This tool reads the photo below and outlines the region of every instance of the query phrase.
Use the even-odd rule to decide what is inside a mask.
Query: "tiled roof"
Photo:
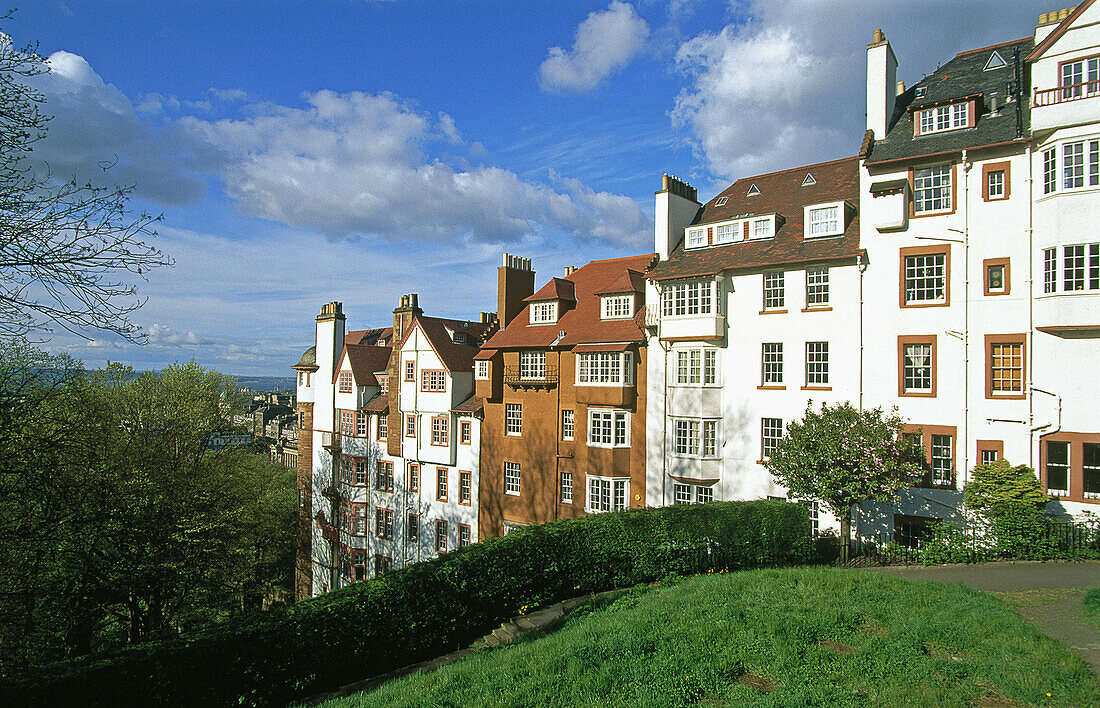
[[[344,344],[368,344],[372,345],[377,344],[381,341],[385,344],[389,344],[392,337],[392,327],[350,331],[345,334]]]
[[[379,386],[375,372],[386,370],[391,352],[391,348],[373,345],[346,344],[338,365],[334,374],[334,383],[339,371],[345,367],[345,359],[349,364],[357,386]]]
[[[1014,51],[1019,50],[1021,62],[1035,44],[1032,37],[961,53],[897,97],[895,112],[896,121],[884,138],[874,140],[867,163],[874,164],[895,160],[952,153],[977,147],[1027,139],[1030,122],[1030,102],[1028,86],[1023,87],[1020,102],[1007,103],[1006,85],[1014,80]],[[976,125],[972,128],[947,131],[914,137],[914,108],[978,95]],[[995,50],[1005,61],[1007,66],[987,71],[983,70]],[[989,113],[992,92],[998,93],[999,115]],[[1016,105],[1021,107],[1023,136],[1017,136]],[[925,95],[918,99],[915,92],[924,88]]]
[[[627,293],[644,291],[644,274],[637,270],[627,269],[614,281],[597,292],[598,295]]]
[[[473,366],[473,358],[478,352],[479,342],[492,325],[458,320],[454,320],[416,315],[413,320],[421,329],[447,370],[453,372],[470,370]],[[453,341],[448,329],[456,333],[460,332],[468,335],[465,343],[458,344]],[[409,326],[400,342],[394,347],[401,348],[415,327]]]
[[[476,396],[472,396],[450,411],[458,415],[474,415],[479,417],[483,414],[485,401],[483,397]]]
[[[772,238],[745,241],[694,249],[685,249],[683,240],[671,253],[668,260],[655,263],[646,275],[652,280],[663,280],[716,275],[724,271],[751,270],[772,266],[856,258],[859,254],[859,212],[848,217],[844,232],[839,236],[803,240],[804,206],[844,200],[852,207],[859,208],[859,166],[857,156],[740,179],[703,206],[692,225],[706,225],[749,214],[779,214],[783,219]],[[755,197],[746,195],[752,184],[760,191]],[[803,186],[807,173],[812,174],[814,183]],[[716,204],[725,197],[722,207]]]
[[[565,279],[575,285],[576,306],[562,314],[557,323],[541,325],[529,325],[528,305],[505,327],[492,336],[485,346],[493,349],[510,348],[549,347],[559,336],[559,332],[565,333],[557,345],[567,347],[582,343],[643,341],[644,333],[634,319],[602,320],[600,293],[621,279],[627,270],[642,272],[653,259],[653,254],[593,261],[574,271]],[[641,298],[637,298],[636,306],[642,307]]]
[[[388,411],[389,405],[388,396],[379,393],[373,397],[363,406],[362,410],[369,412],[374,412],[383,413]]]
[[[576,292],[573,283],[567,280],[554,277],[538,291],[532,295],[524,299],[524,302],[528,302],[556,300],[576,301]]]

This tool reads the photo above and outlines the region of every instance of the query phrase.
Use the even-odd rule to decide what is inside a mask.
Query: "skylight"
[[[747,192],[747,196],[759,195],[760,191],[754,182],[750,187]]]
[[[727,202],[728,198],[727,196],[723,196],[719,198],[718,198],[714,205],[717,207],[724,206]]]
[[[816,180],[811,173],[807,173],[800,186],[810,186],[816,184]]]
[[[993,51],[983,70],[986,71],[1006,67],[1007,63],[997,51]]]

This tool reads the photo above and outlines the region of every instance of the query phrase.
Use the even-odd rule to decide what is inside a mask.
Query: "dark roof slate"
[[[334,381],[340,370],[346,370],[345,360],[350,367],[357,386],[379,386],[375,372],[386,370],[391,352],[391,348],[373,345],[346,344],[338,365],[334,374]]]
[[[780,265],[849,259],[859,256],[859,212],[848,216],[845,230],[840,236],[803,240],[804,206],[845,200],[852,208],[859,208],[859,166],[857,156],[740,179],[703,206],[692,225],[710,224],[748,214],[779,214],[783,219],[772,238],[737,242],[701,248],[685,249],[683,240],[673,251],[668,260],[654,264],[646,274],[654,281],[717,275],[725,271],[748,270]],[[812,172],[817,183],[802,187],[806,172]],[[759,190],[759,195],[747,196],[748,188],[755,183]],[[727,198],[722,207],[715,204],[723,197]]]
[[[293,370],[299,368],[316,370],[319,368],[316,363],[316,346],[311,346],[303,353],[298,363],[292,366]]]
[[[1006,103],[1008,84],[1015,80],[1014,51],[1019,50],[1021,64],[1034,45],[1032,37],[961,53],[905,91],[897,100],[893,124],[884,138],[873,141],[867,163],[871,165],[896,160],[953,153],[968,149],[1026,139],[1030,122],[1030,87],[1026,84],[1028,73],[1023,71],[1025,86],[1021,87],[1021,100],[1023,136],[1017,135],[1016,102]],[[914,109],[962,99],[971,96],[978,96],[975,127],[914,136]],[[1004,67],[985,71],[984,67],[995,50],[1008,64]],[[990,95],[997,92],[1000,106],[999,115],[990,114]],[[918,99],[915,94],[921,87],[926,94]]]

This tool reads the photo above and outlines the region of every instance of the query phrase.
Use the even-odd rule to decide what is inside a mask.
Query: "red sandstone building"
[[[513,527],[645,505],[645,443],[646,335],[641,322],[644,303],[644,272],[655,256],[651,254],[592,262],[551,280],[535,293],[530,260],[507,255],[498,271],[498,313],[502,327],[475,356],[475,395],[484,401],[480,456],[479,537],[500,536]]]

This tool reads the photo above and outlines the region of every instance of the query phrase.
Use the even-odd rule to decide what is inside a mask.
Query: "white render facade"
[[[313,421],[312,437],[311,527],[312,596],[412,563],[418,562],[477,541],[477,477],[481,419],[476,408],[460,409],[473,392],[473,369],[451,370],[424,329],[430,325],[436,337],[454,338],[476,352],[478,341],[465,327],[451,329],[437,319],[420,317],[413,295],[412,300],[403,322],[403,337],[395,338],[393,329],[346,333],[340,303],[326,304],[317,320],[316,371],[307,376],[299,375],[298,390],[303,402],[312,403]],[[399,406],[400,416],[388,416],[393,401]],[[391,454],[390,437],[397,436],[396,454]],[[353,343],[366,333],[369,343]],[[396,397],[389,393],[391,381],[396,385]]]
[[[897,61],[881,31],[868,48],[868,132],[861,150],[857,192],[849,205],[858,212],[858,258],[828,261],[829,311],[816,309],[807,299],[808,271],[827,262],[792,262],[789,252],[726,258],[723,264],[684,270],[683,284],[697,280],[714,301],[710,310],[662,308],[662,292],[678,282],[669,278],[692,250],[743,249],[757,233],[717,240],[696,230],[736,218],[748,221],[760,216],[745,197],[763,198],[775,173],[740,180],[703,206],[684,183],[668,179],[657,196],[655,248],[659,255],[647,292],[647,323],[650,334],[647,472],[650,505],[674,503],[676,484],[708,485],[715,500],[786,496],[761,464],[770,434],[766,422],[799,419],[809,400],[897,408],[910,424],[907,435],[925,451],[926,474],[894,504],[864,503],[856,511],[854,531],[863,537],[903,539],[919,534],[931,520],[957,519],[961,493],[975,464],[999,458],[1033,467],[1052,497],[1051,513],[1075,517],[1100,511],[1100,236],[1095,227],[1100,202],[1100,10],[1089,1],[1067,14],[1044,17],[1033,38],[962,53],[908,90],[895,83]],[[677,420],[714,420],[715,444],[700,454],[677,454]],[[678,384],[678,351],[711,349],[716,375]],[[811,342],[828,342],[829,384],[814,386],[808,368]],[[765,273],[784,272],[787,307],[768,308]],[[768,343],[782,345],[782,381],[768,380]],[[709,215],[721,198],[741,199],[740,213]],[[795,209],[787,209],[780,221],[790,227]],[[803,244],[812,237],[806,221]]]

